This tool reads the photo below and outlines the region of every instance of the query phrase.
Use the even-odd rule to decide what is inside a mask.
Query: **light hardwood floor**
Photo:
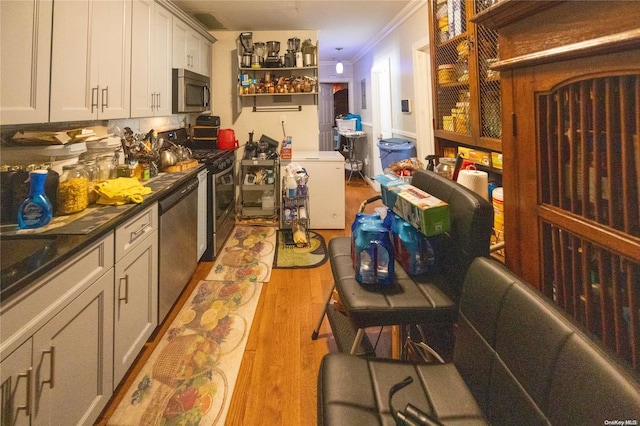
[[[316,425],[316,387],[319,364],[324,355],[335,348],[328,323],[324,320],[317,340],[313,341],[311,335],[323,308],[323,304],[332,285],[330,266],[328,260],[324,265],[311,269],[273,269],[269,283],[264,284],[246,347],[225,425]],[[201,262],[186,290],[155,336],[150,340],[97,423],[104,426],[107,421],[177,313],[199,281],[205,278],[213,266],[213,262]],[[317,230],[327,242],[335,236],[350,235],[350,225],[362,202],[377,193],[361,180],[355,178],[346,188],[346,226],[344,230]],[[382,204],[378,201],[366,206],[367,213]]]

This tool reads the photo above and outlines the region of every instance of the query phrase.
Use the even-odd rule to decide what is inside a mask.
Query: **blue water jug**
[[[398,231],[397,244],[395,247],[395,258],[409,275],[421,274],[429,271],[435,262],[435,257],[433,248],[428,238],[421,233],[409,223],[398,217],[400,225],[396,227]]]
[[[355,269],[356,261],[356,256],[355,243],[359,229],[364,223],[369,222],[378,222],[382,221],[381,217],[379,213],[373,213],[369,214],[361,212],[358,212],[351,226],[351,254],[352,262]]]
[[[361,284],[384,286],[392,285],[394,274],[394,252],[388,230],[381,221],[380,222],[364,223],[359,230],[356,240],[356,280]]]

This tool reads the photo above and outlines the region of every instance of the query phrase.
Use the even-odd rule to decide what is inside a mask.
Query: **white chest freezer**
[[[305,168],[309,176],[308,184],[309,198],[309,216],[311,229],[344,229],[346,225],[345,216],[345,187],[344,156],[335,151],[298,151],[294,149],[291,160],[281,160],[281,177],[285,172],[284,168],[292,161]]]

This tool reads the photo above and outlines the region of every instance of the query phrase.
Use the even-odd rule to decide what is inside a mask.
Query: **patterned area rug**
[[[327,259],[327,248],[324,238],[319,234],[313,231],[309,231],[310,242],[309,247],[301,248],[285,244],[284,232],[278,231],[278,244],[273,267],[283,269],[292,268],[313,268],[321,265],[325,263]]]
[[[224,424],[263,282],[268,279],[275,248],[275,227],[237,227],[227,242],[207,279],[200,282],[139,374],[109,421],[107,425],[220,425]]]

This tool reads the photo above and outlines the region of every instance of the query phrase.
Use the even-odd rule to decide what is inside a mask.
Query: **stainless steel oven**
[[[203,256],[205,259],[212,260],[216,258],[222,246],[231,232],[235,224],[235,158],[234,151],[228,151],[229,154],[223,160],[220,166],[211,168],[209,172],[209,185],[210,197],[208,197],[208,211],[214,213],[208,216],[209,222],[207,228],[211,230],[208,234],[208,239],[207,250]]]
[[[235,224],[236,177],[235,166],[235,150],[217,150],[215,141],[195,141],[188,138],[186,130],[182,128],[174,131],[163,132],[158,135],[174,143],[187,146],[191,149],[193,157],[206,166],[208,172],[207,179],[207,192],[206,233],[207,247],[200,261],[211,261],[215,259],[232,230]]]

